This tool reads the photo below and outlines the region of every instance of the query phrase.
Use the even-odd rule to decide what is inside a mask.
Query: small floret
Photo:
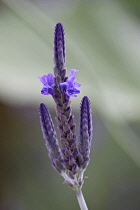
[[[75,82],[76,74],[78,71],[79,70],[71,69],[70,72],[68,79],[67,78],[66,82],[60,84],[61,88],[62,86],[62,89],[66,91],[66,93],[68,96],[77,97],[76,93],[77,94],[81,93],[80,92],[77,88],[76,90],[76,87],[80,87],[81,85],[79,83]]]
[[[47,74],[49,75],[45,75],[41,77],[38,77],[43,84],[44,86],[41,91],[41,94],[46,95],[50,95],[48,94],[53,95],[54,93],[54,89],[53,91],[54,87],[54,76],[51,74]]]

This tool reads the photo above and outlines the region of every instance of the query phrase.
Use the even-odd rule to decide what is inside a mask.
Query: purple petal
[[[74,82],[74,86],[76,87],[80,87],[82,85],[76,82]]]
[[[45,75],[41,77],[38,77],[43,84],[43,85],[47,86],[48,85],[47,76],[48,75]]]
[[[49,75],[45,75],[41,77],[38,77],[43,84],[44,86],[41,91],[42,94],[45,95],[49,95],[49,94],[53,95],[54,91],[53,92],[54,82],[54,76],[51,74],[47,74]]]
[[[44,87],[43,87],[41,91],[41,94],[45,95],[49,95],[48,88]]]
[[[72,69],[71,68],[68,79],[67,78],[66,82],[60,84],[60,87],[61,85],[63,91],[66,91],[66,94],[69,96],[73,97],[77,97],[77,95],[75,95],[80,93],[80,91],[75,88],[78,87],[82,86],[78,83],[76,81],[75,83],[76,72],[77,74],[78,70]]]
[[[63,91],[66,90],[67,86],[67,83],[65,81],[64,83],[60,83],[60,85]]]
[[[67,94],[72,97],[76,97],[78,96],[74,94],[79,94],[81,92],[75,88],[72,89],[68,89],[67,92]]]
[[[54,84],[54,76],[52,74],[48,74],[47,76],[48,82],[48,84],[51,88]]]
[[[45,75],[41,77],[38,77],[45,87],[46,86],[50,86],[54,85],[54,78],[52,74],[47,74],[49,75]]]
[[[76,74],[76,73],[79,71],[75,69],[71,69],[69,75],[69,79],[70,79],[74,78],[75,80]]]

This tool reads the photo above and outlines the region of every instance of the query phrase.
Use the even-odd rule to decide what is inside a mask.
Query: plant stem
[[[80,189],[76,191],[76,194],[79,205],[81,210],[88,210],[88,207],[87,206],[83,195],[81,189]]]

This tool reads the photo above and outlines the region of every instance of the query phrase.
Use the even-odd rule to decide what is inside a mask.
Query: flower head
[[[51,74],[47,74],[49,75],[45,75],[41,77],[38,77],[43,84],[44,86],[41,91],[41,94],[46,95],[50,95],[48,94],[53,95],[54,93],[54,89],[53,91],[54,83],[54,76]]]
[[[81,93],[80,92],[77,88],[76,90],[76,87],[80,87],[81,85],[79,83],[75,82],[76,74],[78,71],[79,70],[71,69],[70,72],[68,79],[67,78],[66,82],[60,84],[61,88],[62,86],[62,89],[66,91],[66,93],[68,96],[77,97],[76,93],[77,94]]]
[[[39,77],[40,81],[42,82],[44,87],[42,88],[41,93],[44,95],[52,95],[56,105],[56,119],[58,123],[58,128],[60,135],[60,139],[61,145],[60,147],[57,139],[55,129],[48,109],[42,102],[40,105],[39,111],[41,127],[48,151],[49,158],[51,159],[53,167],[64,177],[66,183],[72,187],[75,190],[79,191],[81,188],[84,181],[84,172],[88,164],[90,159],[89,155],[90,153],[92,133],[92,120],[90,102],[86,95],[82,100],[80,108],[80,130],[79,141],[77,141],[75,128],[74,117],[72,113],[71,105],[70,101],[70,97],[75,97],[81,92],[77,88],[81,86],[80,84],[76,82],[76,74],[79,70],[71,69],[68,77],[66,77],[66,69],[65,64],[66,58],[65,48],[64,29],[61,23],[57,23],[55,28],[54,39],[54,75],[50,74]]]

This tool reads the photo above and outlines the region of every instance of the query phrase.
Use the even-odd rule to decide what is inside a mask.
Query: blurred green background
[[[55,106],[53,101],[50,96],[46,97],[40,94],[42,86],[37,77],[53,72],[53,33],[56,22],[62,22],[65,28],[67,52],[67,69],[74,68],[79,70],[77,77],[77,82],[81,83],[81,94],[76,98],[72,98],[72,104],[73,112],[76,116],[77,131],[78,130],[79,108],[80,101],[84,95],[89,96],[92,104],[94,127],[93,141],[91,153],[91,161],[85,174],[89,178],[84,181],[83,192],[90,210],[140,210],[140,19],[140,1],[124,0],[92,0],[0,0],[0,131],[0,210],[58,210],[62,209],[71,210],[69,209],[78,210],[79,208],[74,192],[67,186],[63,183],[63,179],[59,175],[51,166],[47,153],[41,132],[38,114],[38,107],[40,102],[47,104],[55,122]]]

